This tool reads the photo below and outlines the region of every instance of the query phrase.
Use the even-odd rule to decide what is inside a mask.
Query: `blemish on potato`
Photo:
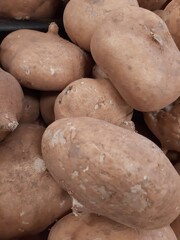
[[[88,166],[84,169],[83,170],[84,173],[88,171],[89,170],[89,166]]]
[[[99,157],[99,159],[100,163],[104,163],[105,158],[105,154],[103,153],[101,153]]]
[[[56,72],[56,70],[52,67],[50,67],[51,76],[52,74],[53,76]]]
[[[99,104],[97,103],[94,108],[95,110],[99,109]]]
[[[50,143],[53,147],[54,146],[60,143],[62,145],[66,144],[66,139],[64,138],[64,134],[61,130],[60,128],[59,130],[55,132],[53,136],[52,135]]]
[[[43,159],[39,158],[36,158],[34,162],[33,166],[37,173],[40,173],[45,171],[46,169],[45,163]]]
[[[81,213],[83,208],[85,207],[74,198],[72,196],[72,211],[75,216],[76,216],[80,215],[78,214]]]
[[[71,176],[72,176],[72,180],[73,179],[79,176],[79,175],[78,171],[74,171]]]

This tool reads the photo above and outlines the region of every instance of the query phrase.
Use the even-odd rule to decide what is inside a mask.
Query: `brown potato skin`
[[[71,213],[66,216],[56,223],[51,230],[49,235],[48,240],[71,239],[79,239],[88,240],[92,239],[111,240],[169,240],[177,240],[172,230],[169,226],[161,229],[153,230],[136,230],[122,225],[112,221],[106,218],[93,214],[82,214],[78,216],[75,216]]]
[[[115,9],[120,8],[127,5],[136,6],[138,7],[138,3],[137,0],[96,0],[97,1],[91,0],[82,0],[84,1],[76,0],[70,0],[66,6],[64,13],[63,20],[65,29],[68,35],[73,42],[82,48],[88,51],[90,51],[90,41],[95,29],[104,19],[109,13]]]
[[[71,201],[65,191],[58,187],[58,186],[47,171],[41,155],[41,138],[45,128],[32,124],[22,124],[10,135],[1,143],[0,148],[1,155],[0,164],[1,169],[0,174],[0,239],[2,240],[26,236],[38,233],[42,231],[52,223],[59,217],[63,215],[71,206]]]
[[[34,123],[36,122],[38,118],[40,113],[39,102],[39,97],[37,93],[38,92],[33,91],[29,89],[23,89],[24,95],[24,106],[23,113],[21,118],[20,123]]]
[[[0,141],[1,141],[11,132],[15,130],[22,115],[23,107],[23,103],[24,97],[22,89],[17,80],[11,75],[0,68]]]
[[[12,5],[12,0],[9,0],[5,1],[0,1],[0,17],[3,18],[12,18],[20,20],[23,19],[27,19],[25,20],[32,19],[38,19],[49,18],[53,17],[59,5],[60,1],[58,0],[25,0],[27,1],[21,0],[14,0]]]
[[[180,98],[172,104],[163,109],[159,111],[155,112],[144,113],[144,119],[146,123],[149,128],[153,133],[160,141],[163,149],[168,150],[173,150],[179,152],[180,152]]]
[[[124,7],[124,8],[113,11],[95,31],[91,40],[91,52],[95,61],[106,73],[111,81],[128,104],[137,110],[146,112],[151,111],[156,111],[166,106],[176,100],[180,94],[180,72],[179,51],[172,38],[164,21],[158,16],[156,14],[145,9],[133,7]],[[141,44],[141,43],[143,43],[143,49]]]
[[[140,7],[148,9],[153,11],[154,10],[161,9],[161,7],[165,4],[167,0],[138,0],[139,5]]]
[[[60,93],[56,99],[54,107],[55,116],[55,120],[63,118],[72,117],[90,117],[104,120],[119,126],[123,123],[122,122],[131,120],[133,112],[132,108],[126,104],[117,91],[113,86],[109,80],[103,79],[82,78],[71,83]]]
[[[47,125],[51,124],[55,119],[54,108],[55,101],[59,93],[60,92],[49,91],[47,92],[42,92],[40,99],[40,108],[41,114],[43,119],[46,124]]]
[[[177,238],[177,240],[180,240],[180,214],[176,219],[171,225],[171,227],[173,230]]]
[[[90,211],[107,217],[122,224],[135,228],[154,229],[169,225],[179,214],[180,198],[180,178],[168,159],[164,154],[153,142],[138,134],[101,120],[86,117],[82,118],[66,118],[56,121],[47,128],[42,139],[42,153],[48,169],[56,181],[73,196],[76,200]]]
[[[162,15],[162,19],[164,20],[167,25],[170,32],[176,44],[180,51],[180,30],[179,32],[180,26],[180,1],[178,0],[172,0],[166,7],[164,10],[164,14]]]
[[[58,91],[63,89],[71,82],[87,75],[91,72],[92,59],[82,50],[74,44],[62,38],[58,34],[58,27],[55,23],[51,23],[47,33],[31,30],[18,30],[9,34],[3,41],[1,45],[1,63],[4,68],[19,80],[20,84],[28,88],[45,91]]]

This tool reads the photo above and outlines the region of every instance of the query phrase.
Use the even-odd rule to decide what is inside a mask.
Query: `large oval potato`
[[[159,110],[176,100],[180,94],[180,53],[171,36],[166,25],[162,19],[154,13],[142,8],[132,7],[125,7],[112,12],[96,30],[93,35],[91,42],[91,50],[93,57],[96,62],[107,74],[109,78],[122,96],[129,105],[138,110],[146,112]]]
[[[18,30],[9,34],[3,41],[1,45],[1,62],[4,69],[5,69],[18,79],[18,80],[24,87],[40,90],[55,90],[59,91],[66,87],[70,82],[86,76],[91,72],[91,63],[92,59],[82,50],[78,47],[70,42],[58,36],[58,28],[55,23],[51,23],[47,33],[31,30]]]
[[[180,51],[180,30],[179,32],[180,26],[180,1],[178,0],[172,0],[166,7],[163,12],[162,18],[165,22],[166,23],[171,34],[175,42],[179,49]]]
[[[69,214],[56,223],[51,230],[49,235],[48,240],[70,239],[87,240],[93,239],[94,240],[145,240],[177,240],[170,226],[155,230],[138,230],[131,228],[125,226],[112,221],[106,218],[92,214],[82,214],[78,216],[74,216],[73,214]]]
[[[90,51],[90,44],[91,38],[95,29],[104,19],[109,13],[115,9],[120,8],[127,5],[134,6],[138,6],[138,4],[137,0],[96,0],[97,1],[91,0],[71,0],[66,6],[63,18],[65,30],[72,41],[84,49],[88,51]]]
[[[146,123],[149,128],[153,133],[160,141],[163,149],[166,150],[173,150],[179,152],[180,152],[180,97],[179,99],[170,105],[167,106],[167,107],[156,112],[152,112],[144,113],[144,119]]]
[[[57,183],[69,192],[80,204],[84,206],[90,211],[107,217],[118,222],[134,228],[141,228],[150,229],[159,228],[170,224],[178,215],[180,211],[180,178],[168,159],[164,154],[153,142],[138,134],[98,119],[83,117],[85,118],[66,118],[56,121],[47,128],[42,139],[42,153],[48,169]]]
[[[17,80],[11,75],[0,68],[0,141],[1,141],[11,132],[15,130],[22,115],[24,97],[22,89]]]
[[[71,83],[60,93],[56,99],[54,107],[55,117],[56,120],[61,118],[72,117],[91,117],[101,119],[112,123],[116,125],[121,125],[122,122],[131,120],[133,112],[132,108],[126,104],[117,91],[113,86],[109,80],[103,79],[82,78]]]
[[[0,17],[3,18],[14,18],[19,20],[22,19],[37,19],[48,18],[53,17],[55,12],[56,12],[58,5],[59,7],[60,0],[25,0],[27,1],[21,0],[13,0],[13,4],[12,5],[12,0],[8,0],[4,1],[0,1]]]
[[[59,217],[60,217],[71,208],[71,201],[67,193],[58,186],[52,178],[46,169],[45,164],[42,158],[41,149],[41,140],[44,128],[37,125],[29,124],[22,124],[0,144],[0,151],[1,155],[0,160],[0,219],[0,239],[2,240],[39,233],[55,221]]]

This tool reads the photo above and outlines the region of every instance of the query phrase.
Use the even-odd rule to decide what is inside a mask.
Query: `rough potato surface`
[[[92,239],[103,240],[161,240],[177,240],[171,228],[169,227],[165,227],[160,229],[154,230],[140,230],[129,228],[125,226],[112,221],[106,218],[92,214],[82,214],[78,216],[74,216],[73,214],[69,214],[54,225],[50,232],[48,239],[49,240],[70,239],[79,239],[88,240]]]
[[[131,120],[133,112],[133,110],[121,97],[109,80],[103,79],[82,78],[82,79],[77,80],[67,86],[58,96],[55,102],[54,108],[55,114],[55,120],[62,118],[71,117],[91,117],[101,119],[112,123],[116,125],[121,125],[122,122]]]
[[[1,143],[0,148],[1,157],[0,160],[0,216],[0,239],[3,240],[22,236],[26,236],[38,233],[42,231],[51,224],[59,217],[63,215],[71,206],[71,201],[67,193],[58,186],[47,171],[41,152],[41,138],[45,128],[32,124],[22,124],[10,135]]]
[[[63,89],[71,82],[87,75],[91,72],[91,58],[82,50],[74,44],[62,38],[58,34],[58,28],[55,23],[51,23],[48,32],[46,33],[33,30],[18,30],[9,34],[3,41],[1,45],[1,61],[3,68],[12,74],[25,87],[39,90],[52,91],[58,91]]]
[[[112,1],[106,0],[71,0],[66,6],[64,13],[63,20],[65,29],[68,35],[73,42],[78,45],[82,48],[88,51],[90,51],[90,44],[91,38],[96,28],[105,18],[110,12],[116,9],[121,8],[128,5],[133,6],[137,6],[138,8],[138,4],[137,0],[110,0]]]
[[[176,100],[180,94],[180,53],[171,36],[166,25],[162,19],[154,13],[142,8],[132,7],[125,7],[112,12],[96,30],[93,35],[91,42],[91,52],[96,64],[105,71],[111,81],[128,104],[137,110],[146,112],[151,111],[156,111],[166,106]]]
[[[47,128],[42,139],[42,147],[43,157],[50,172],[59,185],[64,187],[80,204],[84,206],[92,212],[108,217],[120,223],[137,228],[154,229],[169,225],[179,214],[180,210],[180,178],[168,159],[164,154],[153,142],[138,134],[98,119],[88,118],[66,118],[56,121]]]
[[[11,132],[15,130],[22,115],[24,97],[22,89],[17,80],[11,75],[0,68],[0,141],[1,141]]]

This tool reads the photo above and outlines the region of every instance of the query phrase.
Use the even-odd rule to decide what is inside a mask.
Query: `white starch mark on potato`
[[[45,163],[43,159],[39,158],[35,158],[34,162],[33,167],[37,173],[41,173],[45,171],[46,169]]]

